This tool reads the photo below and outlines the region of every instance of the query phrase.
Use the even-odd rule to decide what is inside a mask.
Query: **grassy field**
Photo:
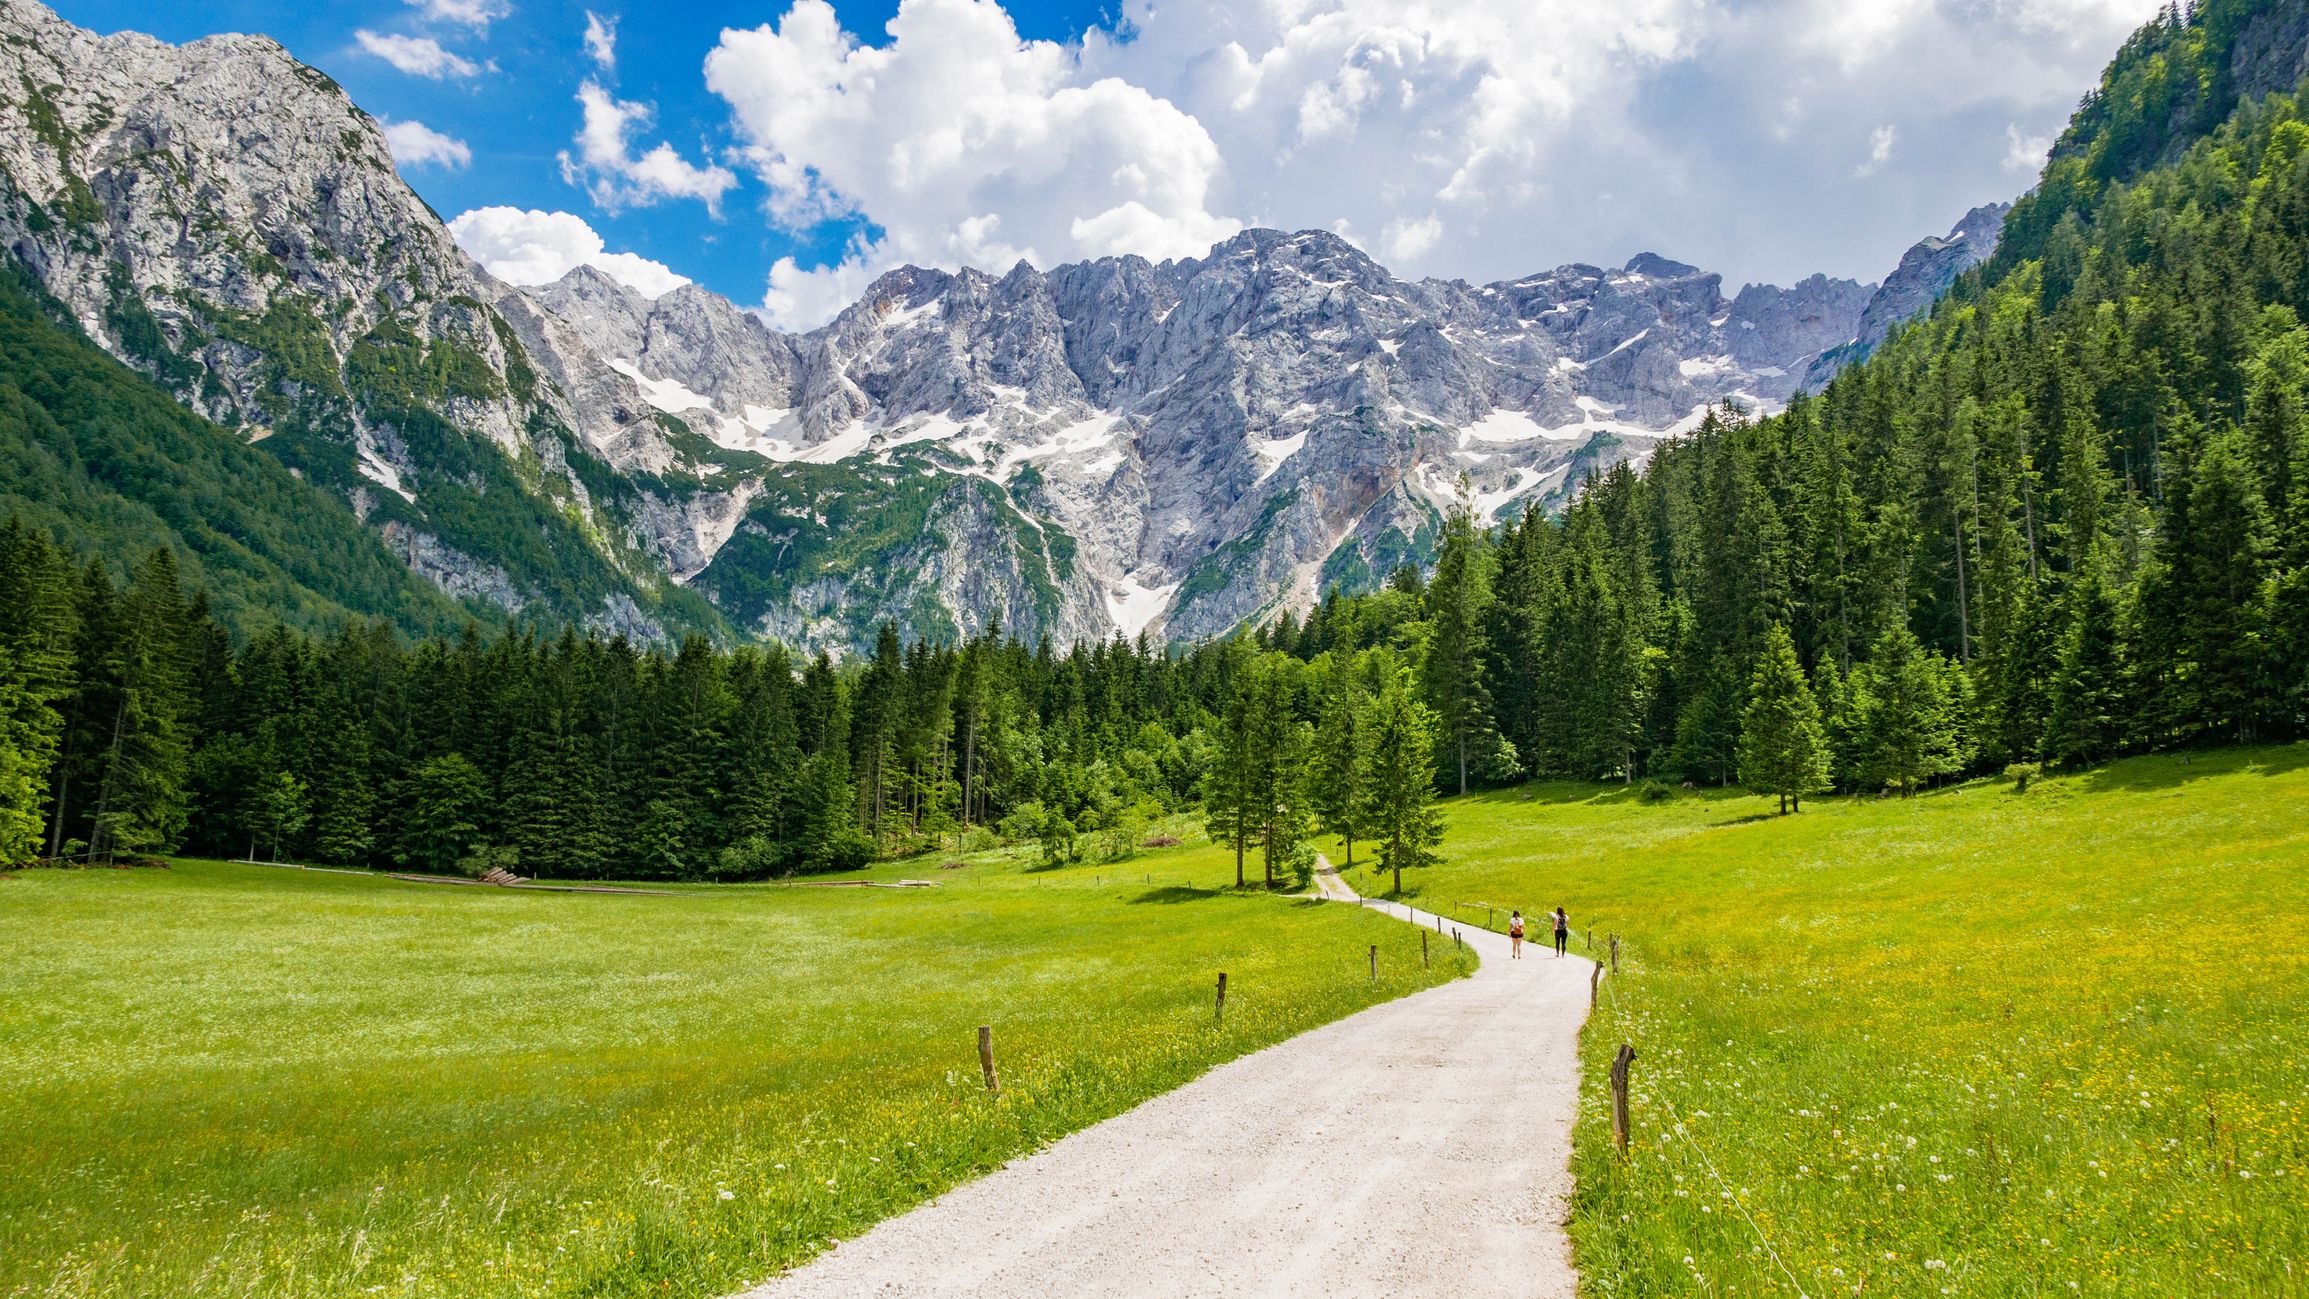
[[[1783,821],[1759,798],[1691,794],[1649,805],[1620,788],[1541,786],[1451,804],[1448,862],[1405,884],[1436,910],[1466,900],[1570,911],[1576,930],[1625,935],[1626,975],[1604,1000],[1585,1037],[1586,1088],[1576,1141],[1575,1249],[1589,1295],[2309,1295],[2309,1290],[2309,747],[2134,760],[2013,793],[2008,782],[1976,783],[1913,800],[1822,800]],[[1634,1044],[1634,1142],[1624,1163],[1611,1153],[1604,1072],[1622,1041]],[[1366,870],[1352,882],[1375,894],[1383,885]]]
[[[991,854],[950,873],[916,860],[873,875],[935,877],[939,888],[916,891],[735,887],[648,898],[520,893],[187,861],[168,871],[38,872],[0,878],[0,1288],[8,1296],[708,1296],[736,1289],[974,1174],[1187,1080],[1217,1062],[1462,970],[1455,956],[1420,971],[1415,933],[1375,915],[1293,899],[1219,893],[1232,859],[1209,848],[1157,852],[1123,865],[1043,871]],[[1004,1094],[989,1100],[977,1072],[975,1026],[993,1022]],[[1230,973],[1228,1015],[1212,1022],[1217,971]],[[1382,945],[1384,979],[1369,984],[1365,952]]]

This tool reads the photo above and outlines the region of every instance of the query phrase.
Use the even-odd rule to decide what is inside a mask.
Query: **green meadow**
[[[1584,1037],[1585,1089],[1576,1135],[1574,1245],[1588,1295],[2309,1295],[2309,745],[2139,759],[2013,791],[2009,781],[1973,782],[1913,799],[1821,799],[1783,820],[1766,800],[1713,791],[1648,802],[1619,786],[1539,785],[1451,803],[1445,861],[1405,887],[1438,911],[1466,901],[1569,911],[1578,935],[1623,935],[1623,977],[1610,981]],[[1621,1043],[1633,1045],[1631,1149],[1613,1153],[1605,1074]],[[1385,882],[1358,869],[1356,887],[1378,893]]]
[[[902,890],[730,886],[643,897],[520,892],[188,861],[167,870],[35,872],[0,879],[0,1294],[12,1296],[596,1296],[724,1294],[802,1260],[869,1224],[1266,1043],[1469,969],[1455,951],[1420,969],[1416,933],[1378,916],[1293,898],[1231,893],[1232,857],[1203,847],[1150,853],[1118,865],[1047,870],[1000,852],[950,871],[920,859],[876,869],[867,878],[932,877],[936,889]],[[975,1048],[977,1024],[993,1024],[1002,1096],[985,1094]],[[1214,984],[1230,974],[1227,1014],[1214,1019]],[[1381,945],[1382,979],[1368,980],[1367,947]]]

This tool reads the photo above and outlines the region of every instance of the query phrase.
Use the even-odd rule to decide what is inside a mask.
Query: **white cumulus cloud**
[[[386,62],[401,72],[438,80],[450,76],[469,78],[481,73],[484,67],[445,48],[435,38],[379,33],[366,29],[357,29],[354,37],[362,49]]]
[[[471,150],[465,142],[430,128],[420,121],[384,122],[382,129],[396,163],[402,166],[415,166],[431,164],[460,168],[471,164]]]
[[[461,248],[497,277],[515,285],[549,284],[579,265],[589,265],[639,293],[653,298],[692,282],[661,263],[629,253],[606,251],[604,239],[581,218],[573,214],[492,206],[467,211],[447,224]]]
[[[2007,126],[2008,145],[2002,166],[2008,172],[2035,174],[2044,166],[2055,139],[2051,133],[2025,134],[2016,123]]]
[[[620,100],[590,78],[581,85],[577,96],[583,108],[583,123],[576,139],[578,152],[559,155],[564,178],[574,184],[583,183],[596,205],[613,212],[628,206],[648,206],[666,197],[699,199],[718,214],[720,197],[737,182],[733,172],[717,164],[693,165],[669,145],[663,142],[635,157],[626,138],[633,129],[647,125],[653,114],[647,105]]]
[[[821,273],[782,267],[764,309],[783,324],[808,324],[797,306],[818,297],[803,278],[818,273],[845,285],[890,262],[1003,267],[1021,258],[1040,264],[1127,251],[1158,258],[1199,255],[1242,224],[1211,201],[1224,162],[1206,130],[1178,107],[1119,77],[1091,75],[1079,48],[1021,39],[1006,11],[990,0],[904,0],[879,46],[854,40],[825,0],[797,0],[777,24],[725,32],[706,62],[707,86],[730,103],[747,163],[768,186],[771,218],[790,229],[861,214],[884,232],[874,244],[854,243],[840,264]]]
[[[1887,124],[1879,126],[1871,133],[1868,157],[1856,168],[1855,175],[1862,177],[1873,175],[1892,159],[1898,136],[1897,126]]]
[[[613,16],[606,19],[589,9],[585,14],[586,22],[582,40],[585,51],[598,67],[606,71],[614,69],[617,18]]]
[[[420,9],[425,20],[458,23],[479,30],[485,30],[493,22],[508,15],[511,11],[509,0],[405,0],[410,6]]]
[[[2131,30],[2156,12],[2162,0],[1120,0],[1118,20],[1071,45],[1022,40],[999,0],[903,0],[881,33],[847,33],[826,0],[790,0],[768,26],[726,32],[707,59],[707,85],[729,103],[744,162],[768,186],[768,218],[793,231],[837,220],[880,232],[825,269],[785,264],[771,282],[768,314],[803,324],[813,274],[841,284],[896,261],[1002,268],[1018,256],[1043,264],[1125,250],[1157,258],[1198,252],[1242,224],[1354,230],[1398,272],[1498,279],[1574,259],[1615,262],[1650,248],[1742,278],[1789,281],[1818,270],[1875,279],[1913,239],[1940,231],[1972,204],[2014,196],[2005,132],[2050,137]],[[1898,123],[1869,138],[1855,177],[1854,124]]]

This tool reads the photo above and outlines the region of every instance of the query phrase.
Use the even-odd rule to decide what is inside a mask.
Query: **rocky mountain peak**
[[[1804,373],[1804,387],[1812,390],[1824,385],[1839,369],[1866,358],[1896,327],[1931,307],[1962,273],[1994,255],[2011,204],[1995,203],[1972,208],[1945,237],[1928,237],[1909,248],[1893,273],[1868,299],[1850,339],[1825,351]]]
[[[1665,279],[1680,279],[1702,275],[1700,268],[1672,260],[1651,252],[1643,252],[1630,259],[1621,270],[1628,275],[1637,275]]]
[[[221,37],[183,47],[82,33],[35,5],[10,0],[0,18],[0,237],[109,349],[323,479],[451,591],[522,608],[577,583],[616,597],[562,616],[617,616],[641,632],[649,582],[683,582],[736,628],[813,649],[857,646],[887,617],[922,635],[1002,622],[1063,643],[1139,631],[1206,637],[1421,560],[1460,493],[1483,519],[1562,504],[1587,474],[1640,457],[1726,399],[1769,410],[1846,346],[1993,246],[1990,213],[1916,249],[1882,290],[1817,275],[1788,288],[1750,284],[1727,302],[1720,275],[1646,251],[1614,270],[1578,264],[1487,285],[1401,278],[1341,236],[1247,228],[1193,258],[1107,257],[1048,269],[892,269],[822,329],[789,335],[695,284],[650,298],[587,266],[537,288],[512,288],[475,267],[397,175],[377,124],[269,40]],[[515,561],[545,535],[558,573]]]

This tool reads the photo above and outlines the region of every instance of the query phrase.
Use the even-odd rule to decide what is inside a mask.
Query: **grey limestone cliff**
[[[1463,500],[1483,518],[1562,505],[1588,474],[1639,459],[1725,401],[1768,411],[1866,349],[1992,247],[2000,208],[1976,211],[1946,239],[1919,244],[1882,288],[1823,277],[1726,293],[1720,276],[1647,252],[1616,268],[1576,265],[1492,284],[1403,279],[1330,233],[1246,230],[1199,257],[1156,263],[1128,255],[1043,269],[892,270],[822,329],[784,335],[715,293],[690,285],[650,298],[588,267],[542,287],[504,285],[465,257],[438,218],[398,177],[378,126],[331,82],[263,38],[226,36],[173,47],[142,36],[94,37],[26,0],[0,0],[0,240],[105,348],[341,495],[413,567],[461,598],[651,635],[696,625],[838,650],[867,642],[880,619],[938,635],[1002,623],[1064,644],[1119,634],[1206,637],[1428,556],[1441,513]]]

